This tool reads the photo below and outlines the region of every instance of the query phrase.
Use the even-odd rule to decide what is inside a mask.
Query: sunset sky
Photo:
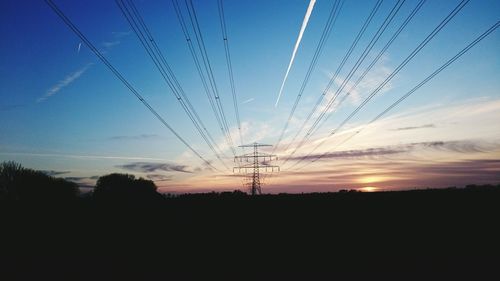
[[[470,0],[448,24],[363,107],[334,134],[330,135],[406,58],[461,1],[427,0],[357,86],[351,87],[420,2],[416,0],[355,1],[301,0],[223,1],[242,135],[240,139],[229,79],[217,0],[192,0],[234,144],[257,142],[276,145],[301,87],[333,6],[340,3],[337,17],[287,130],[279,145],[262,151],[278,155],[281,172],[266,176],[263,192],[314,192],[356,188],[367,191],[433,187],[463,186],[467,184],[500,183],[500,31],[496,30],[376,122],[368,123],[500,20],[500,0]],[[224,167],[200,136],[136,36],[115,1],[53,1],[107,59],[187,143],[219,170],[211,169],[157,119],[69,28],[44,1],[0,1],[0,52],[0,161],[16,161],[25,166],[79,183],[84,188],[92,187],[99,176],[113,172],[128,173],[154,180],[162,192],[194,192],[242,189],[243,177],[233,173],[233,154],[217,123],[171,1],[133,1],[182,88],[223,154]],[[319,108],[325,109],[327,119],[296,152],[292,153],[319,113],[314,113],[298,138],[291,142],[333,76],[333,82]],[[350,80],[345,80],[391,10],[401,4],[396,14]],[[343,66],[339,66],[373,8],[378,6],[373,18]],[[347,83],[332,108],[326,110],[326,105],[343,83]],[[184,0],[177,0],[186,21],[189,17]],[[195,38],[191,24],[186,22],[190,37]],[[250,152],[236,147],[237,155]],[[283,80],[290,64],[288,78]],[[276,102],[283,84],[280,100]]]

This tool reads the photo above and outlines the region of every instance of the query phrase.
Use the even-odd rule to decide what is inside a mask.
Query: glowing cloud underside
[[[282,94],[283,89],[285,84],[290,70],[294,61],[295,57],[297,51],[303,36],[303,34],[307,26],[308,22],[313,10],[316,0],[311,0],[307,9],[301,28],[294,48],[287,70],[280,88],[279,94],[277,100],[275,104],[275,107],[277,107]]]

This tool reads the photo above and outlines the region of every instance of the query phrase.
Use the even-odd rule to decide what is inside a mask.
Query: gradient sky
[[[98,176],[113,172],[130,173],[154,180],[163,192],[191,192],[241,189],[243,179],[230,171],[216,172],[208,169],[135,98],[43,1],[8,1],[0,1],[0,88],[0,161],[13,160],[26,166],[75,181],[84,186],[92,186]],[[500,183],[500,33],[498,29],[388,114],[345,143],[338,145],[343,139],[359,129],[500,19],[500,0],[471,0],[459,13],[407,66],[336,135],[330,138],[314,155],[330,152],[320,160],[298,170],[287,169],[294,159],[282,167],[282,171],[266,178],[265,192],[293,192],[334,191],[346,188],[384,189],[459,186],[471,183]],[[276,144],[301,85],[334,1],[317,0],[295,58],[278,107],[274,107],[309,1],[268,0],[258,1],[225,0],[224,6],[243,133],[243,141]],[[216,159],[189,121],[120,11],[114,1],[54,1],[119,71],[200,154],[211,160]],[[162,51],[197,111],[224,151],[226,165],[233,166],[232,156],[218,128],[170,1],[135,1]],[[305,155],[361,103],[460,1],[428,0],[403,32],[351,95],[294,157]],[[281,146],[274,151],[283,159],[290,153],[284,149],[323,91],[376,1],[348,1],[344,4]],[[239,143],[216,0],[193,0],[234,140]],[[385,0],[332,87],[336,90],[396,1]],[[354,77],[360,74],[418,2],[407,0]]]

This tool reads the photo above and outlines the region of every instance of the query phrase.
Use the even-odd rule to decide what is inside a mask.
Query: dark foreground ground
[[[0,276],[2,280],[51,280],[55,278],[68,280],[218,280],[222,278],[234,280],[250,279],[259,280],[348,280],[352,279],[371,280],[500,280],[500,188],[370,193],[347,193],[267,196],[250,197],[239,194],[209,195],[197,195],[166,199],[163,203],[117,205],[97,204],[91,200],[83,200],[69,204],[51,204],[40,202],[33,204],[2,204]]]

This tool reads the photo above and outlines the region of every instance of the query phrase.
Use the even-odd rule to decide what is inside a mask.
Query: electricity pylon
[[[255,142],[255,143],[246,145],[242,145],[238,147],[248,147],[253,148],[253,152],[245,154],[239,156],[235,156],[235,162],[239,164],[238,167],[233,167],[233,173],[236,171],[240,172],[244,172],[248,178],[251,178],[250,184],[251,186],[250,191],[252,195],[261,194],[261,187],[260,172],[262,168],[266,172],[274,172],[275,170],[279,172],[280,170],[279,166],[269,164],[272,160],[277,160],[277,156],[265,153],[259,153],[258,148],[261,147],[269,147],[273,145],[261,144]]]

